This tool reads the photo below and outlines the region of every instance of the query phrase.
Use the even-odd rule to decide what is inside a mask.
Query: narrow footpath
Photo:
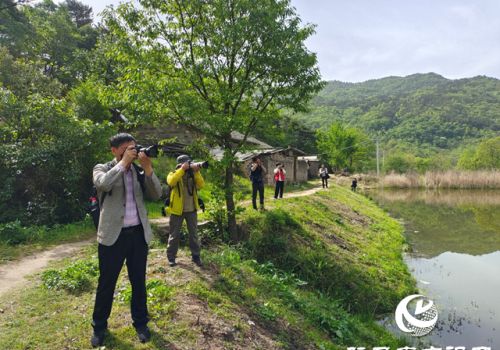
[[[0,265],[0,297],[9,290],[16,288],[20,288],[26,285],[29,281],[25,277],[44,271],[49,261],[59,261],[71,255],[80,249],[96,241],[94,237],[92,239],[79,242],[63,244],[29,256],[25,257],[18,261],[10,262],[6,264]],[[297,191],[289,193],[285,193],[283,199],[309,195],[324,189],[321,187],[315,188],[303,191]],[[169,217],[164,218],[149,220],[163,228],[168,227],[169,223]],[[267,207],[272,207],[272,201],[268,198],[266,198]],[[252,201],[246,201],[238,204],[248,204]],[[205,222],[199,222],[199,226],[207,223]]]

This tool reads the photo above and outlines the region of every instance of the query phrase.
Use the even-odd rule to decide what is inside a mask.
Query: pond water
[[[414,339],[422,344],[429,344],[435,347],[464,346],[469,350],[473,347],[485,346],[500,350],[500,191],[454,190],[385,190],[371,193],[375,200],[394,218],[402,222],[413,251],[405,255],[405,261],[417,282],[422,294],[434,301],[440,314],[436,327],[429,334]],[[381,322],[395,333],[401,333],[395,324],[393,315]]]

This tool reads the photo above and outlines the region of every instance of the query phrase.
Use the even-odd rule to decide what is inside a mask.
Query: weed
[[[98,275],[98,264],[97,260],[86,260],[71,264],[65,270],[57,270],[53,269],[45,270],[42,274],[42,280],[48,289],[63,289],[72,292],[78,292],[88,290],[92,287],[92,282],[96,280]]]

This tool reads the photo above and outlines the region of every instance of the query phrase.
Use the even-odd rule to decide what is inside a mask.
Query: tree
[[[278,117],[280,108],[288,108],[294,111],[306,111],[309,100],[324,86],[321,82],[315,54],[308,51],[303,42],[314,33],[314,26],[310,24],[301,27],[301,20],[288,0],[216,0],[210,1],[188,0],[140,0],[141,9],[134,8],[131,4],[123,4],[115,11],[108,9],[103,17],[118,39],[118,46],[107,55],[113,55],[127,62],[128,66],[121,71],[120,84],[107,87],[105,96],[108,102],[124,106],[153,116],[155,121],[170,121],[182,123],[204,133],[207,143],[222,147],[224,151],[222,162],[225,173],[225,192],[228,215],[228,229],[232,240],[237,240],[236,208],[233,196],[233,167],[236,163],[235,153],[245,149],[246,138],[258,123],[270,123]],[[234,148],[231,133],[235,129],[246,136]],[[142,121],[152,121],[142,116]]]
[[[483,142],[478,145],[477,153],[477,157],[480,163],[485,167],[491,168],[491,172],[499,168],[500,168],[500,137],[496,137],[498,138],[491,139]]]
[[[91,186],[92,168],[102,157],[106,148],[107,138],[115,131],[113,126],[108,124],[93,124],[89,120],[77,119],[71,110],[66,107],[66,102],[60,92],[64,89],[59,82],[42,74],[43,63],[24,60],[15,60],[5,48],[0,47],[0,126],[0,175],[0,224],[17,218],[24,224],[48,225],[69,222],[81,219],[85,213],[84,204],[87,200]]]
[[[348,165],[350,158],[354,156],[358,150],[357,139],[357,132],[353,129],[348,129],[342,124],[336,121],[330,128],[328,132],[324,133],[319,130],[317,132],[317,145],[318,149],[322,154],[322,158],[327,161],[331,165],[333,165],[335,170],[341,169]]]
[[[77,27],[80,28],[86,25],[89,25],[93,23],[93,9],[89,6],[82,3],[76,0],[65,0],[63,4],[66,6],[67,10],[71,16],[72,20],[76,23]]]
[[[410,170],[411,170],[412,166],[411,162],[408,159],[404,154],[400,153],[394,153],[396,154],[392,154],[386,158],[385,164],[383,168],[386,172],[393,171],[394,171],[401,174],[405,173]]]

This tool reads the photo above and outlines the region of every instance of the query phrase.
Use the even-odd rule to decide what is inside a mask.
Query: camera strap
[[[138,165],[133,162],[132,165],[133,165],[135,169],[137,174],[137,178],[141,186],[142,191],[144,192],[146,191],[145,176],[145,171]]]

